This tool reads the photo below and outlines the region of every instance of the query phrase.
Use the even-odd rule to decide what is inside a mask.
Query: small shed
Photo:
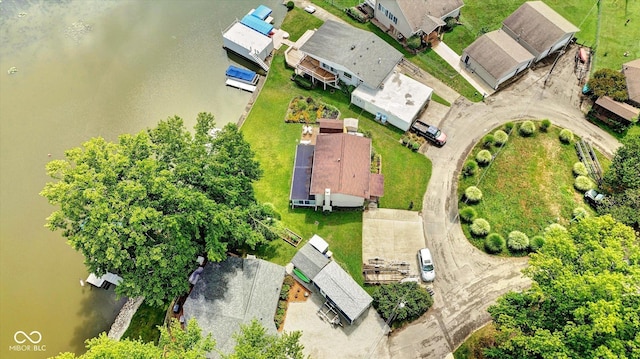
[[[223,34],[223,47],[252,62],[255,62],[262,66],[258,61],[264,61],[270,55],[274,48],[273,39],[258,32],[253,30],[242,23],[235,21]],[[256,21],[261,21],[256,18]]]
[[[319,127],[319,133],[340,133],[344,132],[344,124],[342,120],[336,119],[328,119],[322,118],[317,120]]]
[[[272,9],[264,5],[260,5],[249,14],[263,21],[267,19],[272,12]]]
[[[290,262],[311,280],[316,277],[321,270],[328,264],[330,260],[309,243],[308,243],[301,247]]]
[[[616,101],[607,96],[602,96],[596,100],[595,106],[596,104],[597,117],[606,122],[609,122],[609,119],[620,121],[627,124],[632,124],[637,122],[640,114],[640,108],[637,108],[626,103]]]
[[[357,132],[358,130],[358,119],[352,118],[346,118],[342,121],[344,122],[344,126],[347,132]]]

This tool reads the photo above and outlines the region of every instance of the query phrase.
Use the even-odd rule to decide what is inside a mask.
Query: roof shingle
[[[534,56],[502,30],[498,30],[484,34],[478,38],[463,51],[477,62],[496,79],[500,79],[515,68],[519,64],[531,60]]]
[[[630,100],[640,105],[640,58],[626,63],[622,67],[622,71],[626,78],[627,88],[629,100]]]

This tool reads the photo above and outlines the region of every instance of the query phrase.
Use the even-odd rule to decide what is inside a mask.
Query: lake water
[[[261,4],[271,7],[278,27],[286,11],[280,0],[152,1],[34,1],[2,0],[0,4],[0,352],[0,358],[44,358],[65,351],[84,352],[84,340],[108,330],[119,308],[113,292],[81,285],[79,280],[87,278],[82,256],[69,247],[59,233],[44,229],[45,219],[54,209],[38,194],[49,179],[45,173],[45,164],[50,160],[63,158],[63,152],[95,136],[115,140],[120,133],[135,133],[173,115],[181,116],[191,131],[198,111],[212,112],[219,126],[238,120],[252,94],[224,86],[224,71],[231,62],[222,48],[222,31],[235,19]],[[14,66],[17,72],[8,74]]]

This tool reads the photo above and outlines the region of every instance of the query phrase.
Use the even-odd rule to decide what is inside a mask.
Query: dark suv
[[[447,137],[441,130],[434,126],[425,123],[420,120],[418,120],[412,125],[412,129],[419,135],[425,138],[438,146],[442,146],[446,143]]]

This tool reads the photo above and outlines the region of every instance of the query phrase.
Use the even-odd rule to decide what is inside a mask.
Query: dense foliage
[[[580,162],[575,162],[572,168],[572,170],[574,175],[579,176],[587,176],[588,174],[588,172],[584,163]]]
[[[466,207],[461,210],[460,211],[460,217],[464,223],[470,223],[476,218],[477,214],[477,213],[473,207]]]
[[[434,302],[429,293],[415,282],[407,282],[405,283],[395,283],[380,285],[372,295],[374,307],[384,320],[390,324],[394,321],[403,322],[410,322],[418,318],[428,310]]]
[[[560,141],[566,144],[570,143],[572,142],[574,137],[573,132],[568,129],[564,129],[560,131],[559,136]]]
[[[528,120],[522,123],[519,129],[519,132],[521,136],[526,137],[531,136],[535,131],[535,125],[532,121]]]
[[[490,233],[485,239],[484,245],[487,252],[493,254],[502,252],[505,246],[505,241],[502,235],[495,233]]]
[[[491,161],[492,157],[491,151],[484,149],[478,152],[475,159],[479,165],[484,166],[488,165]]]
[[[574,183],[574,187],[578,190],[582,192],[584,192],[594,188],[596,186],[593,182],[589,177],[580,175],[576,177]]]
[[[501,130],[497,130],[494,134],[494,139],[496,147],[497,146],[501,146],[504,144],[508,141],[508,135],[505,131]]]
[[[481,190],[478,187],[474,186],[469,186],[465,191],[465,197],[467,201],[471,203],[475,203],[479,202],[482,198],[483,195]]]
[[[528,236],[524,233],[520,231],[512,231],[508,234],[507,245],[511,250],[516,251],[522,251],[528,249],[529,245],[529,240]]]
[[[196,258],[201,254],[213,261],[224,260],[227,251],[240,248],[251,248],[273,237],[257,222],[274,216],[270,207],[258,205],[251,184],[261,176],[261,171],[252,151],[235,124],[229,124],[212,138],[208,133],[214,126],[213,116],[202,112],[198,117],[193,137],[185,128],[182,119],[174,117],[160,122],[157,127],[134,135],[121,135],[117,144],[94,137],[79,147],[66,151],[64,160],[54,160],[47,164],[47,174],[56,181],[47,183],[41,194],[58,208],[47,219],[46,226],[52,230],[59,230],[73,248],[83,254],[88,271],[101,275],[108,271],[119,274],[124,280],[116,289],[117,293],[130,297],[145,296],[149,305],[157,305],[186,292],[189,286],[187,279],[191,271],[197,267]]]
[[[627,88],[625,75],[619,71],[604,68],[596,71],[588,82],[588,86],[596,97],[605,96],[611,97],[617,101],[626,101],[628,98]]]
[[[520,293],[510,293],[499,299],[497,304],[488,309],[498,330],[496,347],[488,348],[485,353],[488,358],[514,359],[527,358],[639,358],[640,351],[640,244],[632,229],[616,221],[610,216],[599,217],[589,217],[575,223],[567,230],[552,228],[544,234],[546,242],[537,253],[532,254],[525,274],[533,280],[532,288]]]
[[[472,234],[479,237],[483,237],[487,235],[490,231],[491,227],[489,223],[486,219],[480,218],[476,218],[472,223],[470,227],[470,230]]]

